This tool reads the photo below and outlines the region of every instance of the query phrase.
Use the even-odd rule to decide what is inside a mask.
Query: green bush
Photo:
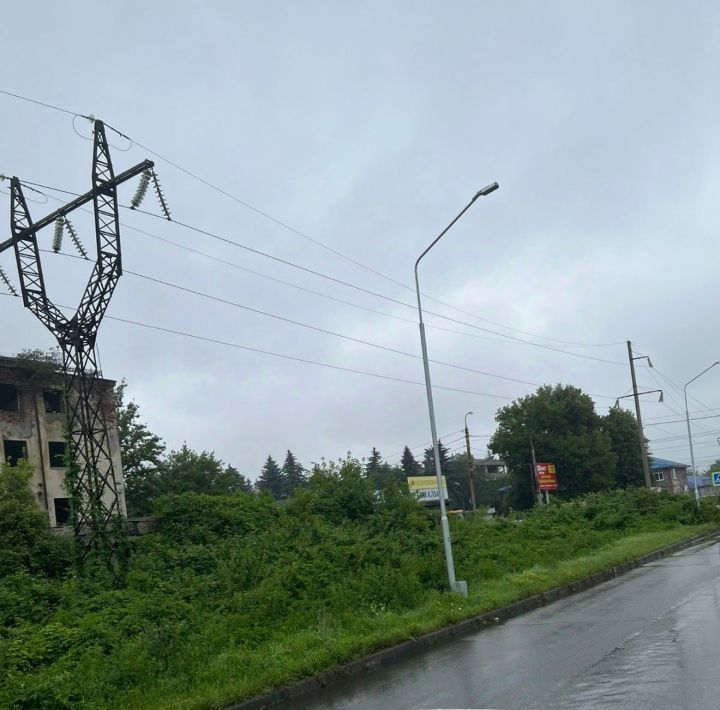
[[[68,540],[57,536],[49,530],[47,514],[38,508],[31,493],[29,483],[33,473],[33,467],[25,460],[21,460],[14,466],[5,461],[0,467],[0,578],[23,572],[46,575],[56,577],[64,575],[70,567],[72,558],[72,547]]]
[[[308,486],[283,505],[244,493],[224,497],[189,494],[158,500],[158,532],[134,540],[131,565],[123,588],[107,588],[97,579],[57,577],[53,562],[38,565],[34,555],[47,544],[51,555],[62,555],[36,523],[34,510],[21,495],[11,497],[28,515],[18,513],[23,536],[15,538],[17,558],[0,582],[0,708],[88,709],[171,706],[180,698],[198,698],[186,707],[206,707],[259,692],[266,686],[325,668],[360,653],[471,614],[470,602],[446,594],[446,575],[437,513],[420,507],[403,486],[391,483],[378,495],[368,488],[354,460],[349,460],[317,469]],[[537,572],[586,555],[591,555],[626,536],[708,521],[720,526],[720,510],[713,501],[703,501],[700,513],[692,499],[629,489],[588,495],[568,503],[558,503],[507,519],[485,521],[479,516],[450,520],[458,575],[476,588],[488,589],[494,579],[505,592],[484,602],[493,604],[541,589],[548,579]]]

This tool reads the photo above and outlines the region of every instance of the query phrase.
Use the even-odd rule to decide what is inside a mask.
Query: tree
[[[123,473],[125,482],[126,501],[129,515],[149,515],[152,509],[152,502],[159,492],[159,472],[165,448],[161,438],[150,431],[146,424],[141,421],[138,404],[133,400],[125,404],[124,400],[126,385],[124,380],[115,386],[113,394],[117,415]]]
[[[303,467],[289,449],[286,456],[282,469],[282,473],[285,479],[286,489],[287,495],[291,494],[295,489],[303,487],[307,484],[307,477]]]
[[[30,372],[29,381],[39,385],[63,387],[62,364],[62,355],[58,347],[53,347],[46,351],[39,349],[24,349],[15,355],[18,364]]]
[[[203,451],[199,453],[192,450],[184,443],[181,449],[170,453],[159,468],[157,490],[158,495],[192,492],[210,495],[228,495],[241,491],[247,485],[247,481],[233,466],[227,466],[211,452]]]
[[[448,506],[452,509],[464,509],[470,507],[470,498],[467,484],[466,463],[464,469],[462,463],[456,466],[456,457],[450,457],[447,447],[443,445],[442,441],[438,440],[438,447],[440,458],[441,471],[445,479],[448,495]],[[436,476],[434,453],[433,446],[424,449],[423,468],[423,475],[428,476]]]
[[[401,466],[404,477],[419,476],[420,466],[408,446],[405,446],[403,452],[401,460]]]
[[[48,526],[47,514],[38,507],[31,492],[30,483],[35,468],[25,459],[21,459],[14,467],[7,462],[0,464],[0,578],[12,574],[23,571],[53,575],[60,574],[70,565],[70,549],[65,540],[51,532]]]
[[[382,457],[379,451],[374,446],[365,464],[365,474],[368,479],[375,481],[379,478],[379,476],[382,464]]]
[[[643,486],[645,482],[642,461],[639,444],[637,420],[631,412],[618,408],[612,408],[602,419],[602,430],[608,434],[611,443],[611,447],[617,458],[615,481],[617,487],[625,488],[633,486]]]
[[[602,421],[595,411],[592,399],[575,386],[541,386],[536,393],[526,396],[499,410],[496,416],[498,428],[489,443],[489,450],[507,462],[512,478],[511,504],[517,508],[527,508],[533,505],[531,482],[531,437],[535,446],[537,461],[556,464],[560,494],[570,498],[583,493],[611,488],[614,484],[617,457],[612,450],[609,435],[602,430]]]
[[[720,470],[720,459],[717,459],[715,462],[710,465],[707,469],[706,474],[709,475],[714,472],[719,472]]]
[[[365,475],[372,484],[375,490],[381,490],[389,483],[394,481],[399,483],[404,478],[401,469],[392,466],[382,460],[382,455],[374,446],[370,455],[365,464]]]
[[[372,482],[366,475],[360,462],[348,453],[347,457],[336,462],[330,461],[314,465],[307,491],[302,494],[308,497],[306,504],[312,511],[322,515],[334,523],[341,524],[349,520],[356,521],[365,519],[372,515],[378,506]]]
[[[228,466],[228,470],[230,470],[234,472],[237,478],[237,491],[246,493],[250,494],[254,493],[254,488],[252,483],[250,479],[241,474],[232,466]]]
[[[423,467],[423,474],[427,476],[436,475],[435,466],[434,451],[432,445],[424,450]],[[438,448],[440,457],[441,471],[443,475],[447,476],[450,470],[451,466],[447,447],[444,446],[440,440],[438,440]]]
[[[286,497],[287,487],[287,481],[282,471],[273,457],[269,455],[263,467],[261,474],[256,483],[256,487],[259,491],[267,493],[275,500],[280,500]]]

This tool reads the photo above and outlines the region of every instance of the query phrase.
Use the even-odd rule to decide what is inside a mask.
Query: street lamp
[[[425,332],[422,312],[418,270],[420,261],[465,213],[479,197],[488,195],[499,188],[499,183],[495,182],[478,191],[465,207],[422,253],[415,262],[415,276],[422,354],[428,406],[433,446],[436,476],[439,495],[441,518],[441,525],[449,584],[451,590],[467,596],[467,583],[463,581],[457,581],[455,577],[454,564],[442,483],[442,476],[433,401]]]
[[[697,473],[695,467],[694,453],[692,439],[688,405],[687,394],[687,386],[696,380],[716,365],[720,365],[720,361],[716,361],[709,366],[685,384],[684,389],[684,395],[686,414],[686,420],[691,458],[691,464],[695,483],[694,488],[696,501],[698,508],[700,504],[699,488],[697,478]]]
[[[477,508],[476,497],[473,478],[474,466],[474,461],[471,453],[469,429],[467,422],[467,416],[475,414],[472,411],[465,414],[465,425],[464,429],[466,442],[466,447],[468,463],[468,481],[472,511],[476,512]]]

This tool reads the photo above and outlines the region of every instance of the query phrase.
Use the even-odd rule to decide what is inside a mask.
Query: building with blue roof
[[[689,466],[686,464],[656,457],[649,457],[649,463],[652,485],[657,489],[666,491],[672,493],[687,493],[690,489],[688,474]]]

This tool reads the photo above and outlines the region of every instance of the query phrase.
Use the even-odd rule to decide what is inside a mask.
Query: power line
[[[460,429],[446,434],[438,437],[438,441],[441,441],[448,437],[461,433],[465,430]],[[419,448],[427,446],[433,443],[432,440],[411,447],[407,447],[411,452]],[[401,457],[404,452],[404,448],[402,451],[398,452],[387,457],[387,460],[394,459]]]
[[[78,113],[44,102],[30,98],[4,90],[0,89],[0,94],[1,94],[38,105],[47,108],[51,109],[73,116],[77,116],[90,119],[88,116]]]
[[[416,321],[358,304],[327,294],[310,289],[246,267],[187,246],[145,230],[121,222],[122,227],[195,254],[200,255],[215,261],[277,283],[329,300],[360,310],[417,326]],[[428,328],[452,334],[494,342],[508,343],[507,336],[499,333],[500,337],[491,337],[444,327],[434,324],[426,324]],[[609,395],[591,395],[600,397],[615,398]],[[471,328],[475,326],[468,324]],[[572,355],[576,353],[566,353]]]
[[[410,309],[416,311],[416,306],[412,304],[357,285],[257,249],[196,226],[176,220],[170,222],[189,230],[234,246],[254,254],[302,271],[312,275],[356,290]],[[515,342],[584,359],[618,365],[625,367],[626,363],[568,351],[540,343],[536,343],[495,331],[431,311],[426,310],[427,314],[486,333],[492,334],[507,339],[502,342]],[[135,213],[140,213],[166,221],[164,217],[143,210],[133,209]],[[609,395],[598,395],[604,397],[613,398]],[[132,208],[123,205],[127,210]]]
[[[259,315],[267,317],[314,331],[385,351],[415,359],[423,359],[419,355],[344,334],[256,308],[158,278],[130,270],[125,268],[123,273],[157,284],[178,290],[193,295]],[[529,381],[471,368],[456,364],[437,360],[429,360],[434,364],[449,367],[476,374],[515,383],[539,387],[539,383]],[[60,252],[62,256],[83,260],[80,256]],[[50,250],[40,249],[45,253],[55,253]]]
[[[205,229],[173,219],[173,223],[189,230],[234,246],[285,265],[333,282],[413,310],[417,310],[415,305],[351,283],[267,253]],[[625,367],[626,363],[569,351],[551,346],[533,342],[495,331],[431,311],[426,309],[427,314],[483,332],[499,336],[509,341],[532,346],[581,358]],[[134,210],[160,219],[163,217],[140,210]]]
[[[107,127],[130,142],[130,148],[134,144],[183,173],[222,195],[241,205],[296,235],[361,268],[409,291],[414,292],[413,288],[353,258],[315,238],[242,199],[155,151],[106,123]],[[609,343],[579,343],[536,334],[508,326],[457,307],[425,293],[427,298],[446,307],[474,318],[511,331],[527,335],[535,338],[554,342],[573,347],[605,347],[623,344],[621,341]],[[80,117],[92,120],[91,116],[65,109],[49,103],[39,101],[11,92],[0,90],[0,93],[16,99],[26,101],[76,117]]]
[[[662,423],[650,423],[646,424],[646,426],[658,426],[658,424],[662,424],[663,425],[667,424],[680,423],[685,423],[687,419],[683,418],[677,420],[661,422]],[[690,421],[695,421],[716,418],[720,417],[720,414],[716,414],[714,415],[709,415],[698,417],[690,417]]]
[[[204,336],[192,333],[113,316],[106,316],[106,318],[119,322],[192,339],[265,355],[287,360],[338,370],[401,383],[425,386],[426,383],[357,369],[289,355]],[[440,385],[432,385],[437,389],[498,399],[509,400],[510,397]]]
[[[691,393],[688,393],[688,398],[694,401],[699,404],[702,409],[706,411],[715,411],[716,408],[712,408],[705,404],[696,397]],[[662,373],[658,371],[658,374],[670,384],[676,388],[680,392],[685,393],[685,389],[673,381]]]
[[[417,359],[423,359],[419,355],[340,333],[279,315],[222,298],[200,291],[140,273],[125,269],[125,273],[145,280],[240,309],[328,335],[396,354]],[[541,386],[537,383],[501,375],[456,364],[437,360],[430,360],[432,363],[480,375],[526,385]]]
[[[417,326],[416,321],[411,319],[381,311],[292,283],[265,273],[257,271],[228,260],[201,251],[159,235],[139,228],[121,221],[121,225],[125,229],[133,231],[161,242],[245,272],[276,283],[360,310]],[[498,338],[491,337],[444,327],[434,324],[427,324],[428,328],[452,334],[495,342],[508,343],[503,334]],[[70,195],[77,195],[77,193],[52,187],[40,185],[46,189],[55,190]],[[609,395],[591,395],[603,397],[614,398]],[[31,183],[37,185],[41,183]]]

